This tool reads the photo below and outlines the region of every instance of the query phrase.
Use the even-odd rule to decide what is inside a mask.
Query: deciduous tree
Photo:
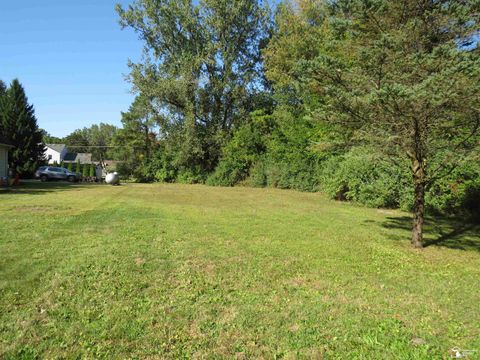
[[[145,62],[130,64],[131,70],[130,79],[136,91],[148,98],[162,116],[160,123],[162,136],[175,142],[177,164],[191,168],[199,167],[206,171],[212,171],[217,163],[220,153],[220,148],[233,126],[243,121],[247,114],[254,109],[255,95],[264,90],[260,50],[268,34],[268,10],[261,2],[254,0],[202,0],[198,2],[178,0],[137,0],[126,9],[117,6],[122,26],[133,28],[145,43]]]

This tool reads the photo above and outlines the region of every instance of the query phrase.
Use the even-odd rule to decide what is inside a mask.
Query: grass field
[[[48,184],[29,184],[15,191],[0,191],[0,358],[235,358],[242,359],[261,358],[420,359],[447,358],[451,347],[478,350],[471,358],[480,357],[480,238],[478,228],[464,224],[453,224],[444,220],[429,221],[427,236],[430,246],[420,251],[410,248],[407,214],[395,211],[370,209],[328,200],[323,195],[269,189],[219,188],[191,185],[164,185],[132,184],[115,187],[99,185]]]

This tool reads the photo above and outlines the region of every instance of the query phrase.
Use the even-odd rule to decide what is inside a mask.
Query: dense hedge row
[[[221,159],[213,172],[205,173],[175,166],[175,153],[170,153],[168,144],[163,144],[148,165],[136,167],[137,180],[144,181],[195,183],[204,183],[214,186],[229,186],[240,185],[258,187],[271,187],[304,191],[322,191],[333,199],[351,201],[373,207],[399,208],[410,211],[413,201],[410,166],[404,157],[383,154],[380,150],[359,144],[347,148],[321,147],[323,136],[322,125],[312,122],[307,118],[284,111],[278,111],[268,115],[260,111],[252,114],[250,121],[238,128],[228,142],[223,146]],[[473,161],[467,161],[437,180],[433,186],[428,189],[426,196],[427,207],[432,212],[446,214],[463,213],[476,214],[480,213],[480,163]]]

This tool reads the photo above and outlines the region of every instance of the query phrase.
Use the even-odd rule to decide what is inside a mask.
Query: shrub
[[[250,171],[250,175],[246,182],[248,186],[257,187],[263,187],[267,186],[267,176],[266,172],[265,159],[261,158],[251,167]]]
[[[206,175],[205,175],[201,166],[195,166],[197,167],[190,168],[186,168],[178,170],[176,180],[177,182],[187,184],[193,184],[204,183],[206,180]]]
[[[87,177],[89,172],[89,168],[90,164],[84,164],[83,166],[82,177]]]
[[[152,181],[165,182],[174,182],[178,173],[172,163],[171,159],[166,152],[162,151],[157,151],[154,155],[149,164],[145,168],[145,173],[148,178]]]
[[[273,124],[271,115],[266,115],[261,111],[257,111],[251,115],[251,120],[239,128],[233,135],[230,141],[223,147],[220,161],[213,174],[208,177],[207,184],[209,185],[232,186],[245,180],[249,175],[252,166],[266,150],[266,143]]]
[[[350,200],[374,207],[384,207],[393,208],[398,207],[409,208],[411,203],[410,184],[410,178],[407,164],[395,164],[387,160],[381,155],[368,148],[355,148],[344,155],[333,156],[323,163],[320,177],[321,189],[331,197],[340,200]]]
[[[263,184],[270,187],[287,188],[295,189],[303,191],[314,191],[318,190],[318,166],[323,155],[313,149],[312,144],[317,137],[317,133],[320,125],[303,116],[292,111],[290,109],[280,108],[272,115],[275,125],[272,129],[271,133],[266,144],[266,150],[264,156],[256,161],[251,167],[251,177],[247,182],[256,186],[263,186]]]
[[[461,213],[473,215],[478,217],[480,213],[480,165],[476,162],[473,161],[461,164],[445,177],[439,179],[429,190],[426,195],[426,202],[430,210],[436,213],[451,214],[457,214]]]

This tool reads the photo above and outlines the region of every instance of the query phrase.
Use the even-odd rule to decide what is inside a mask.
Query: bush
[[[265,160],[264,158],[260,158],[251,168],[250,171],[250,175],[246,182],[247,185],[254,187],[263,187],[267,186],[267,178]]]
[[[411,193],[410,176],[408,172],[408,164],[400,162],[397,166],[369,148],[354,148],[345,155],[333,156],[323,163],[320,177],[321,187],[330,197],[340,200],[352,200],[373,207],[401,208],[406,209],[410,208],[413,198]]]
[[[202,166],[197,166],[193,168],[186,168],[178,170],[176,181],[180,183],[189,184],[193,184],[204,183],[206,180],[206,176],[201,167]]]
[[[426,195],[426,202],[430,210],[436,213],[447,214],[460,214],[460,213],[472,215],[478,217],[480,213],[480,165],[474,161],[461,164],[457,167],[448,175],[438,180],[429,190]]]
[[[265,115],[262,111],[258,111],[252,114],[250,121],[239,128],[234,134],[231,140],[223,147],[221,159],[213,174],[208,177],[207,184],[209,185],[232,186],[245,180],[249,175],[252,166],[266,150],[266,142],[273,126],[271,115]]]
[[[318,168],[323,155],[313,149],[312,144],[317,137],[319,125],[304,117],[300,114],[296,114],[288,109],[281,108],[272,115],[275,124],[267,141],[265,154],[251,166],[250,177],[246,182],[255,186],[264,186],[295,189],[303,191],[318,191]]]
[[[323,163],[320,177],[321,189],[331,197],[340,200],[350,200],[374,207],[400,208],[404,210],[411,210],[413,203],[413,190],[411,181],[410,165],[407,159],[393,158],[394,162],[386,159],[372,149],[356,147],[344,155],[331,157]],[[470,162],[461,165],[456,168],[448,175],[437,180],[426,192],[426,207],[428,211],[437,214],[466,214],[479,217],[480,209],[480,163]]]

